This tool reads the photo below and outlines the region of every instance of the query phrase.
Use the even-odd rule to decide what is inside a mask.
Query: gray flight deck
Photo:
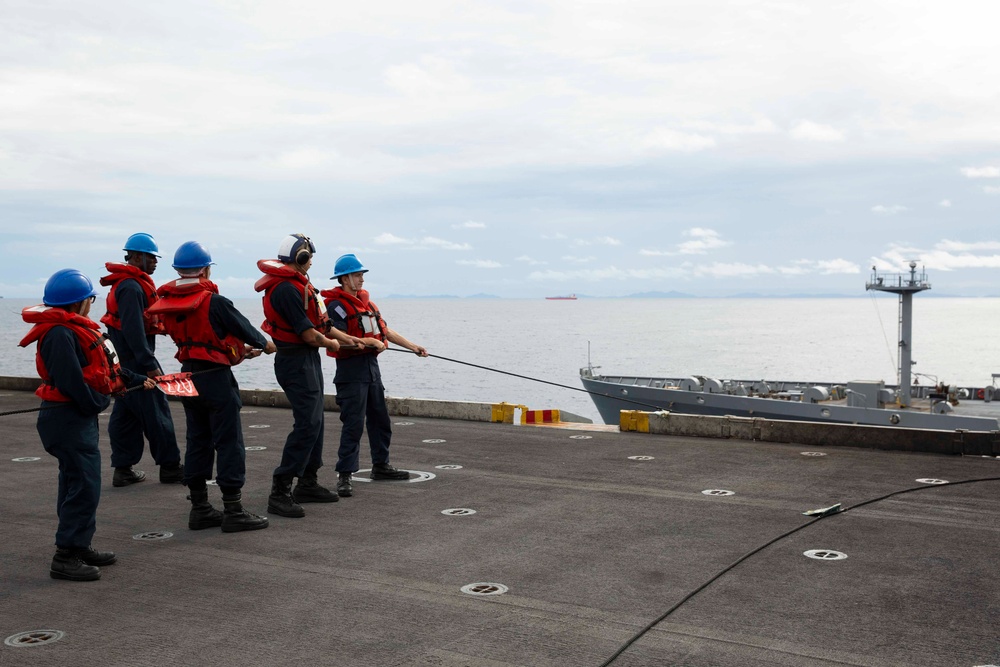
[[[272,516],[270,529],[252,532],[189,531],[184,487],[159,484],[148,456],[141,463],[147,482],[116,490],[106,466],[95,547],[117,551],[120,561],[91,583],[56,581],[47,576],[55,528],[56,461],[41,450],[31,413],[0,417],[0,641],[0,666],[39,666],[288,665],[488,667],[601,666],[638,632],[746,554],[797,527],[810,525],[741,562],[684,603],[609,664],[620,666],[754,667],[836,665],[973,667],[1000,664],[1000,481],[944,485],[916,480],[961,481],[1000,477],[1000,459],[655,435],[579,426],[580,430],[413,417],[394,417],[393,464],[435,477],[422,482],[356,482],[356,496],[328,505],[307,505],[303,520]],[[290,410],[247,405],[243,416],[247,447],[267,447],[247,453],[246,507],[264,514],[271,475],[291,423]],[[339,419],[327,413],[325,482],[333,484]],[[825,518],[810,519],[801,512],[840,503],[844,508],[910,488],[920,489]],[[31,392],[0,391],[0,413],[39,405]],[[470,596],[461,589],[475,583],[501,584],[507,592],[489,596]],[[103,460],[108,466],[107,413],[101,415]],[[179,437],[185,431],[181,405],[171,403]],[[34,645],[19,633],[40,632]],[[168,539],[133,538],[171,532]],[[827,558],[807,558],[812,549]]]

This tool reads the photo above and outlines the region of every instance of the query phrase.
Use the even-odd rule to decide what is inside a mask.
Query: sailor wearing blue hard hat
[[[271,336],[277,349],[274,364],[275,377],[292,406],[293,427],[285,442],[280,463],[273,473],[272,486],[268,501],[268,511],[281,516],[296,518],[306,516],[301,503],[326,503],[338,501],[338,496],[318,483],[318,471],[323,464],[324,404],[324,382],[319,348],[337,351],[342,345],[362,345],[360,340],[330,328],[326,309],[307,274],[317,250],[312,241],[303,234],[290,234],[279,243],[277,259],[258,260],[258,267],[265,275],[255,283],[255,290],[262,293],[264,320],[261,328]],[[291,485],[296,476],[299,480],[294,489]]]
[[[36,367],[44,383],[35,392],[43,400],[36,427],[45,450],[59,461],[59,477],[57,497],[58,528],[56,534],[56,552],[50,566],[50,577],[57,579],[87,581],[100,579],[100,567],[114,564],[117,559],[114,553],[96,551],[91,544],[96,528],[96,515],[101,489],[101,461],[97,415],[110,404],[109,394],[142,384],[148,389],[156,385],[152,380],[119,367],[114,349],[101,334],[99,325],[88,317],[97,294],[91,280],[77,269],[64,269],[52,275],[44,286],[43,304],[22,310],[22,318],[34,326],[19,344],[23,347],[36,342]]]
[[[370,477],[374,480],[404,480],[410,477],[409,472],[395,468],[389,462],[391,427],[377,356],[390,341],[423,357],[429,355],[425,348],[410,341],[387,326],[375,304],[370,300],[368,291],[363,289],[365,273],[369,271],[354,254],[344,254],[336,260],[333,279],[339,280],[339,287],[321,292],[325,300],[333,327],[366,342],[363,348],[327,351],[338,360],[335,377],[336,395],[342,426],[337,465],[338,477],[337,493],[343,497],[353,496],[352,475],[360,469],[360,440],[367,424],[372,466]]]
[[[156,287],[151,277],[157,266],[159,249],[151,234],[141,232],[130,235],[124,245],[126,263],[112,262],[105,263],[109,274],[101,278],[101,284],[111,288],[107,298],[107,311],[100,321],[106,325],[109,337],[117,349],[123,366],[137,373],[151,377],[163,374],[155,355],[155,336],[164,332],[159,320],[144,311],[157,301]],[[143,392],[116,399],[108,427],[112,453],[110,462],[114,468],[113,486],[120,487],[144,481],[146,474],[133,468],[142,459],[145,437],[149,442],[150,453],[159,468],[160,483],[182,483],[183,471],[173,423],[166,397],[162,392],[149,393]]]
[[[218,293],[218,286],[210,280],[212,263],[211,253],[200,243],[190,240],[177,248],[172,265],[181,278],[166,283],[157,290],[159,299],[146,312],[160,318],[167,333],[179,347],[176,357],[181,363],[182,372],[191,372],[197,396],[182,398],[187,431],[183,484],[188,487],[191,504],[188,526],[192,531],[220,526],[223,532],[236,532],[268,528],[268,519],[243,510],[242,489],[245,483],[245,452],[240,415],[242,405],[238,384],[230,368],[249,358],[276,351],[274,344],[266,340],[235,307],[231,301]],[[221,492],[225,510],[221,512],[212,507],[208,499],[207,481],[213,476],[213,468],[217,473],[215,478]]]

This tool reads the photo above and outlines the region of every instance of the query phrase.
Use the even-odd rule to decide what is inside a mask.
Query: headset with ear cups
[[[303,244],[295,254],[294,259],[295,264],[302,266],[306,265],[313,256],[314,248],[310,238],[303,235],[295,235],[300,238]]]
[[[294,260],[297,265],[303,266],[309,262],[312,256],[312,254],[307,247],[304,247],[296,253]]]

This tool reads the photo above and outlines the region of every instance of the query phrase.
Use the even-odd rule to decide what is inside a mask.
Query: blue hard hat
[[[43,303],[47,306],[64,306],[74,304],[97,295],[91,280],[79,270],[73,269],[63,269],[53,274],[46,283],[44,288]]]
[[[201,244],[195,241],[190,241],[182,244],[175,253],[172,265],[174,269],[190,269],[206,267],[213,264],[211,256],[208,250]]]
[[[369,272],[361,263],[354,254],[345,254],[338,258],[335,265],[335,272],[332,280],[341,276],[359,272]]]
[[[126,251],[135,251],[147,253],[159,257],[158,253],[158,247],[155,241],[151,235],[147,233],[136,233],[129,236],[123,248]]]

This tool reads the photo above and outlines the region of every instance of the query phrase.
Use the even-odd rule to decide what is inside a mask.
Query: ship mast
[[[932,288],[922,267],[920,275],[916,271],[917,261],[910,261],[910,274],[879,274],[874,266],[871,280],[866,283],[866,290],[875,290],[899,294],[899,353],[898,357],[899,391],[898,400],[901,407],[910,407],[911,403],[912,331],[912,298],[914,293]]]

